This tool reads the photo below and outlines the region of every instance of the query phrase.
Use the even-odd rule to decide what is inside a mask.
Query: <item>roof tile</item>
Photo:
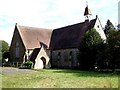
[[[50,40],[52,32],[53,31],[49,29],[37,28],[33,27],[23,26],[18,25],[18,29],[20,33],[21,37],[26,48],[26,49],[30,49],[39,48],[40,46],[40,44],[41,42],[45,44],[49,47]]]

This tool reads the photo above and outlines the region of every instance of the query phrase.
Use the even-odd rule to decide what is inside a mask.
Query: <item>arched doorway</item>
[[[36,60],[35,63],[34,68],[37,69],[41,69],[46,68],[46,59],[44,57],[40,57],[42,58]]]
[[[43,68],[45,68],[46,64],[46,59],[43,57],[41,57],[41,59],[43,63]]]

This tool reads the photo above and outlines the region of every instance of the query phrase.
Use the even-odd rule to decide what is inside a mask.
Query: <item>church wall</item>
[[[51,67],[49,60],[50,60],[50,51],[45,49],[42,47],[35,60],[35,63],[34,68],[36,69],[49,68]],[[44,67],[43,62],[41,58],[45,58],[45,65]]]
[[[94,27],[96,30],[100,35],[103,40],[106,40],[106,37],[104,31],[100,22],[98,18],[97,19],[97,20]]]
[[[77,57],[78,49],[65,49],[63,50],[55,50],[51,52],[51,63],[52,67],[59,68],[78,68],[79,67],[79,63]]]
[[[18,63],[20,66],[20,63],[23,63],[23,59],[25,52],[26,51],[21,38],[19,33],[16,27],[15,29],[12,40],[10,48],[9,52],[10,50],[10,56],[9,61],[10,65],[16,66]],[[18,51],[17,49],[17,52],[16,51],[16,48],[20,48],[19,49]],[[18,56],[16,56],[16,53],[17,53],[18,53]],[[18,44],[17,47],[16,46],[16,44]]]
[[[24,60],[23,63],[24,63],[28,60],[30,60],[30,58],[33,52],[33,49],[27,49],[24,56]]]

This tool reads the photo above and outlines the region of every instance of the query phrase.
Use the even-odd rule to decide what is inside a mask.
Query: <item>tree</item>
[[[10,54],[9,52],[4,52],[2,56],[4,59],[5,59],[9,58]]]
[[[111,62],[111,65],[113,69],[118,68],[120,68],[120,31],[110,30],[108,33],[108,38],[107,39],[108,45],[107,50],[108,54],[108,58],[106,58],[110,61],[108,62]]]
[[[0,57],[2,60],[3,63],[6,58],[9,58],[9,46],[7,42],[3,40],[0,41],[1,45],[1,56],[3,57]]]
[[[79,52],[79,54],[80,68],[84,70],[89,70],[94,68],[94,63],[95,65],[97,55],[97,51],[99,44],[101,44],[103,41],[100,36],[98,32],[93,28],[92,29],[87,31],[84,36],[84,37],[81,42],[79,49],[80,54]]]
[[[106,51],[105,55],[106,53],[105,58],[106,56],[105,61],[106,62],[107,60],[108,64],[108,68],[112,68],[115,69],[116,67],[116,65],[117,67],[119,63],[119,67],[120,66],[119,62],[120,64],[119,59],[120,61],[120,31],[115,29],[113,25],[110,21],[111,20],[108,20],[105,27],[105,32],[107,37],[107,41],[106,45],[107,45],[105,52]]]
[[[119,23],[117,27],[118,29],[119,31],[120,29],[120,25]]]
[[[104,30],[106,34],[107,34],[109,30],[111,30],[115,29],[115,28],[111,21],[108,19],[106,25],[105,26],[105,30]]]
[[[107,54],[106,50],[107,44],[103,42],[101,43],[98,45],[97,44],[96,52],[97,50],[96,57],[95,70],[103,70],[101,69],[105,68],[105,64],[104,66],[106,58],[106,52]],[[107,66],[107,65],[106,64],[106,66]]]
[[[99,52],[97,58],[97,65],[99,68],[100,69],[112,69],[114,72],[114,69],[119,68],[120,70],[120,31],[113,30],[109,30],[111,31],[108,31],[107,36],[108,34],[107,38],[107,42],[103,44],[102,43],[102,47],[101,45],[98,50]]]
[[[9,46],[7,42],[3,40],[1,41],[0,41],[2,44],[2,51],[1,49],[2,53],[9,51]]]

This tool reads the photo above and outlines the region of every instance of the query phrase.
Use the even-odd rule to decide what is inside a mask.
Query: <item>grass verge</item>
[[[118,76],[117,74],[109,73],[104,73],[92,72],[76,70],[60,69],[42,69],[44,70],[39,70],[38,72],[19,74],[1,74],[2,76],[2,87],[5,88],[118,88]]]

